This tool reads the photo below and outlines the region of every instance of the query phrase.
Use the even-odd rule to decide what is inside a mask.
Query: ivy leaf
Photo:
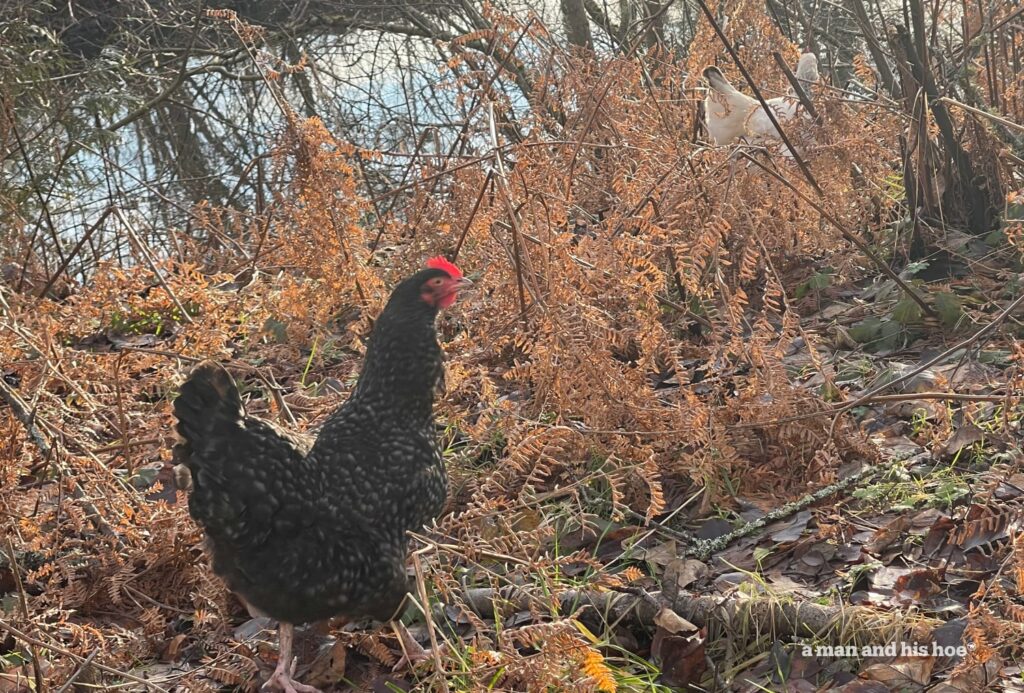
[[[910,262],[899,274],[900,278],[904,280],[908,280],[918,273],[928,268],[930,263],[922,260],[923,261]]]
[[[987,234],[983,239],[986,244],[992,248],[1001,247],[1006,245],[1006,235],[1002,229],[995,229]]]
[[[922,316],[922,309],[915,301],[905,294],[904,296],[894,307],[892,316],[895,321],[901,325],[907,325],[919,322]]]
[[[795,298],[799,299],[804,297],[810,290],[819,291],[828,287],[831,285],[831,275],[833,271],[830,267],[818,272],[814,273],[809,279],[798,286],[795,292]]]
[[[958,296],[950,292],[940,292],[935,297],[935,308],[943,325],[951,328],[956,326],[963,314],[961,302]]]
[[[875,340],[880,334],[882,323],[878,318],[873,317],[869,317],[849,329],[848,333],[850,337],[860,344],[866,344]]]
[[[143,468],[136,470],[135,474],[129,479],[130,483],[139,491],[147,490],[155,484],[159,476],[160,468]]]
[[[899,346],[899,342],[903,332],[901,325],[895,321],[886,321],[881,325],[878,343],[875,346],[876,351],[893,351]]]

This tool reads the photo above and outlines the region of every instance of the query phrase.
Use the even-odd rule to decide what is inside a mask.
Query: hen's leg
[[[432,650],[425,649],[418,643],[401,621],[393,620],[390,625],[399,639],[403,655],[391,670],[396,672],[404,668],[412,668],[421,663],[429,661],[433,658]],[[438,650],[442,653],[446,650],[446,643],[441,643]]]
[[[321,693],[320,689],[297,682],[293,678],[296,661],[291,655],[294,630],[293,624],[282,622],[279,625],[279,660],[274,672],[262,688],[270,690],[279,690],[283,693]]]

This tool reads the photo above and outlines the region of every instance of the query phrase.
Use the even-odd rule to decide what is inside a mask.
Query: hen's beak
[[[472,281],[465,277],[459,277],[455,282],[453,288],[457,290],[467,289],[474,285]]]

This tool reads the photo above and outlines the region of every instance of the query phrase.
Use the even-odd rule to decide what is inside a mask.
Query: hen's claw
[[[284,666],[284,662],[280,662],[272,675],[262,687],[263,690],[278,690],[282,693],[322,693],[319,689],[296,681],[292,678],[293,672],[286,670]],[[289,668],[294,669],[294,664]]]
[[[271,677],[264,684],[260,690],[278,690],[284,693],[322,693],[320,689],[295,681],[294,676],[297,660],[292,655],[292,646],[294,634],[294,625],[283,621],[279,626],[279,656],[277,665]]]

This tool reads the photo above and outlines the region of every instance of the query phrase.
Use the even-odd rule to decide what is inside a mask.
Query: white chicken
[[[729,82],[719,68],[712,66],[704,69],[704,75],[711,87],[705,100],[705,119],[708,132],[715,145],[727,145],[742,140],[750,144],[761,145],[778,142],[781,137],[758,100],[739,91]],[[791,88],[787,95],[765,100],[782,126],[796,119],[799,114],[809,123],[810,119]],[[816,56],[812,53],[804,53],[799,60],[796,76],[803,83],[805,91],[809,93],[811,84],[818,81],[818,68]]]

